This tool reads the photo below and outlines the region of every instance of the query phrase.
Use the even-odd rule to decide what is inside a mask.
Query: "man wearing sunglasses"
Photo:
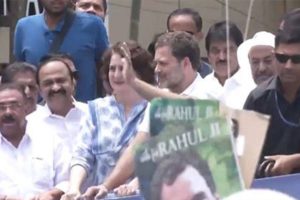
[[[271,115],[271,119],[264,146],[263,147],[260,162],[258,166],[258,172],[257,177],[282,175],[297,172],[299,172],[300,166],[300,95],[299,91],[300,87],[300,29],[299,25],[300,19],[300,9],[289,12],[286,14],[276,35],[275,40],[275,48],[274,53],[277,63],[275,64],[277,75],[270,79],[264,82],[251,92],[244,106],[245,109],[254,110],[266,114]]]

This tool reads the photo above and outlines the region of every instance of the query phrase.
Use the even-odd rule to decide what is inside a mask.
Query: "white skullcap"
[[[244,68],[248,71],[251,72],[250,64],[248,54],[252,47],[260,45],[267,46],[275,47],[275,35],[271,33],[263,31],[259,32],[257,32],[252,38],[245,41],[238,47],[237,54],[239,66],[242,68]]]
[[[286,194],[282,193],[278,191],[267,189],[247,189],[249,190],[245,190],[235,193],[224,199],[222,200],[296,200],[296,199]]]

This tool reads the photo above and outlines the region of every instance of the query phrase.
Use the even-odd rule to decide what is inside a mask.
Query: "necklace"
[[[278,95],[276,91],[275,92],[275,100],[276,108],[282,121],[286,124],[290,126],[296,127],[300,127],[300,124],[295,123],[288,120],[284,117],[279,106],[278,99]]]

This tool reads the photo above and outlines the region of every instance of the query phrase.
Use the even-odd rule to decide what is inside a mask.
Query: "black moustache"
[[[49,91],[49,92],[48,96],[52,96],[56,94],[59,94],[66,95],[66,90],[62,89],[55,91]]]
[[[11,115],[5,115],[4,117],[3,115],[2,121],[5,122],[11,122],[15,121],[15,118]]]

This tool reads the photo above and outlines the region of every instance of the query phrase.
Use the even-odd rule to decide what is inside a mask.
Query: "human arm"
[[[88,189],[83,196],[84,197],[89,200],[89,199],[100,198],[104,197],[107,193],[109,191],[117,187],[122,184],[123,184],[133,175],[134,171],[134,150],[136,145],[140,145],[141,144],[148,139],[148,133],[144,132],[139,132],[134,139],[125,150],[118,161],[115,167],[111,173],[102,184],[98,186],[94,186]]]
[[[141,96],[147,100],[150,101],[154,98],[159,97],[177,99],[187,99],[188,97],[173,93],[164,89],[161,89],[149,84],[142,80],[138,78],[135,72],[134,71],[131,60],[131,54],[125,42],[121,47],[121,49],[123,52],[124,57],[122,59],[123,65],[123,69],[122,74],[124,79],[127,83],[129,85]]]
[[[267,160],[272,160],[274,161],[272,165],[271,163],[266,167],[265,168],[265,172],[264,172],[266,176],[273,176],[284,175],[288,174],[292,172],[296,169],[300,168],[300,154],[292,154],[290,155],[279,155],[265,156],[264,158]]]
[[[70,177],[70,184],[68,192],[67,192],[63,195],[61,199],[63,200],[78,199],[79,199],[81,195],[80,188],[87,176],[87,172],[86,171],[83,167],[79,165],[76,165],[71,168]]]
[[[22,20],[19,20],[17,23],[15,30],[14,37],[14,44],[13,42],[14,46],[13,49],[15,60],[20,61],[25,61],[25,59],[22,53],[22,49],[23,35],[22,24]]]
[[[71,163],[69,186],[68,193],[67,191],[65,196],[63,197],[67,199],[71,198],[76,198],[75,199],[81,195],[80,191],[81,187],[88,176],[94,165],[95,158],[91,148],[92,148],[92,135],[95,134],[95,129],[93,125],[90,122],[90,121],[88,117],[84,122],[81,129],[79,134],[80,136],[78,140],[72,156]]]

